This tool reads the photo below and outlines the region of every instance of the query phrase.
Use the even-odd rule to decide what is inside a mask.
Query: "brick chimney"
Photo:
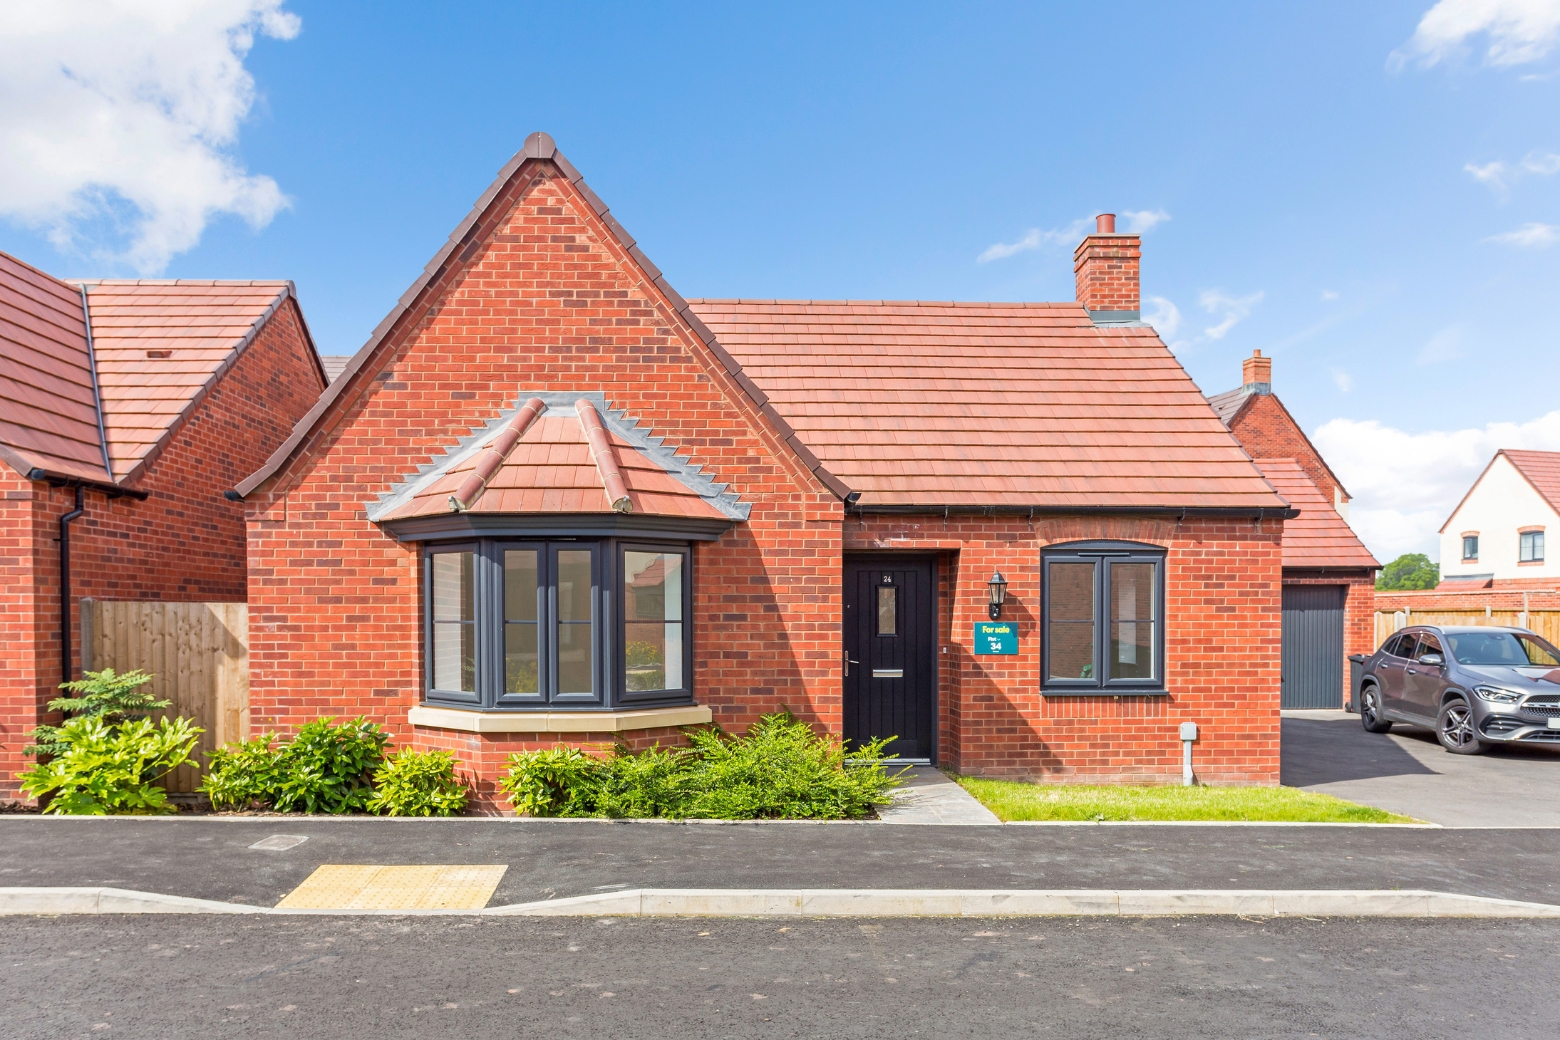
[[[1243,360],[1243,390],[1249,393],[1267,395],[1272,393],[1271,381],[1272,359],[1261,355],[1261,350],[1255,350],[1252,357]]]
[[[1077,301],[1083,304],[1096,324],[1135,322],[1141,318],[1140,277],[1141,237],[1135,234],[1116,234],[1114,214],[1102,214],[1096,217],[1096,232],[1085,237],[1075,250],[1074,261]]]

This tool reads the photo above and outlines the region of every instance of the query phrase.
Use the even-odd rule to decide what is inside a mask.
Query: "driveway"
[[[1560,802],[1555,796],[1560,784],[1560,752],[1544,748],[1497,747],[1480,756],[1457,756],[1443,751],[1430,730],[1398,724],[1386,735],[1365,733],[1357,715],[1333,710],[1291,710],[1282,712],[1282,783],[1409,815],[1428,822],[1457,827],[1560,827]]]

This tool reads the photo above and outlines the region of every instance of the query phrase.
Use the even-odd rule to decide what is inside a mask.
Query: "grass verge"
[[[1411,818],[1330,796],[1285,787],[1122,786],[1044,785],[955,775],[954,779],[1003,821],[1207,821],[1405,823],[1419,822]]]

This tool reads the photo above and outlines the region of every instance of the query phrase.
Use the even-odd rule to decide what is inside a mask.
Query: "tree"
[[[86,671],[82,679],[62,683],[60,688],[77,695],[52,699],[48,704],[49,710],[63,712],[73,716],[101,718],[111,728],[126,722],[144,719],[172,704],[167,700],[159,700],[140,688],[152,681],[153,676],[139,670],[118,674],[110,667],[98,672]],[[69,750],[60,727],[41,725],[31,735],[33,744],[23,749],[23,754],[58,756]]]
[[[1433,589],[1440,581],[1439,567],[1423,554],[1404,554],[1385,566],[1378,575],[1375,589],[1386,591],[1407,591]]]

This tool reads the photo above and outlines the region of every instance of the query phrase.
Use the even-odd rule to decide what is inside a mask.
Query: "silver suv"
[[[1364,662],[1358,700],[1363,727],[1370,733],[1386,733],[1395,722],[1432,727],[1441,745],[1452,754],[1478,754],[1492,743],[1522,742],[1560,747],[1560,650],[1529,630],[1513,628],[1415,626],[1393,634]]]

